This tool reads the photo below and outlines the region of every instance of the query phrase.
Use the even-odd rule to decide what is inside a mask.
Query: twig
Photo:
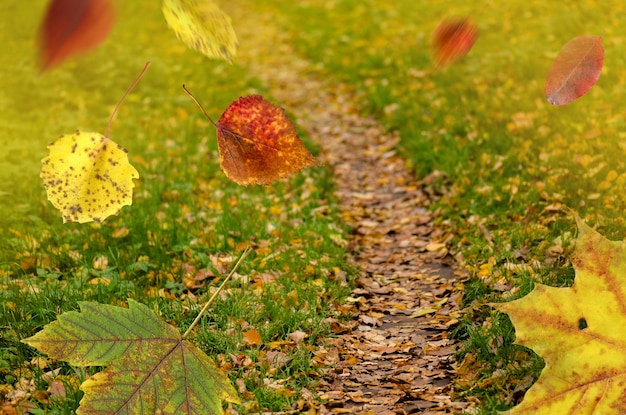
[[[117,104],[112,113],[109,119],[108,123],[105,137],[109,137],[111,125],[114,118],[117,112],[121,105],[132,90],[137,84],[143,76],[152,62],[147,61],[143,69],[139,75],[130,86]]]
[[[252,250],[249,245],[244,251],[227,276],[217,290],[211,297],[201,310],[198,315],[183,335],[181,339],[185,339],[191,333],[192,329],[196,326],[203,315],[205,314],[209,307],[228,281],[236,271],[241,263]]]

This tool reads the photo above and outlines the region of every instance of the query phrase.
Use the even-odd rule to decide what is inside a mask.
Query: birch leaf
[[[42,160],[41,178],[46,189],[48,198],[55,207],[61,211],[64,222],[76,222],[83,223],[92,221],[99,222],[110,216],[118,213],[123,206],[132,204],[133,179],[137,179],[139,175],[135,168],[128,161],[127,150],[99,133],[78,131],[74,134],[64,135],[48,146],[49,156]]]
[[[222,170],[232,180],[240,185],[259,184],[265,185],[298,172],[302,169],[320,164],[297,135],[296,129],[281,107],[272,104],[258,95],[242,97],[232,103],[224,112],[218,122],[214,122],[197,100],[183,85],[185,90],[195,102],[209,121],[216,127],[219,152]]]

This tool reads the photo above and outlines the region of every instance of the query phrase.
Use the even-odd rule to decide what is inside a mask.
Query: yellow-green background
[[[0,215],[4,221],[14,222],[25,216],[36,212],[36,201],[43,188],[39,179],[40,160],[47,154],[46,146],[60,136],[78,130],[105,133],[110,113],[148,60],[153,63],[146,74],[123,104],[112,124],[110,138],[130,150],[131,163],[134,158],[151,159],[155,155],[162,156],[158,149],[164,146],[186,146],[185,133],[190,127],[194,134],[213,135],[208,123],[188,124],[191,111],[195,120],[196,108],[180,87],[184,82],[216,120],[232,100],[251,91],[246,85],[254,83],[237,66],[209,59],[186,48],[168,28],[162,15],[160,1],[116,1],[117,21],[108,39],[98,48],[81,56],[74,57],[42,74],[37,68],[37,33],[47,2],[43,0],[24,1],[5,0],[0,3],[0,63],[0,187]]]

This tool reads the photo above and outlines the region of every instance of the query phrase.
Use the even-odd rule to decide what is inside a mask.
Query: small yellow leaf
[[[243,342],[251,346],[258,346],[263,344],[262,339],[260,334],[257,330],[253,329],[250,329],[244,333]]]
[[[130,232],[130,230],[126,227],[122,227],[114,230],[111,235],[114,238],[123,238],[129,234]]]
[[[93,264],[93,268],[97,270],[103,270],[107,268],[108,264],[108,258],[105,256],[101,256],[94,257]]]
[[[419,310],[415,312],[408,317],[412,318],[416,318],[424,316],[429,314],[434,313],[439,309],[435,308],[427,308],[425,309]]]
[[[237,43],[237,38],[231,22],[231,18],[218,7],[213,0],[163,0],[162,11],[167,23],[181,41],[190,48],[194,49],[211,58],[225,60],[230,62],[236,53]]]
[[[432,242],[428,244],[427,244],[425,248],[428,252],[438,252],[445,253],[446,251],[446,244],[444,243],[438,243]]]
[[[138,171],[129,163],[126,150],[106,137],[98,133],[78,131],[74,134],[64,135],[48,146],[49,156],[42,160],[41,176],[49,199],[54,206],[61,211],[64,223],[72,221],[82,223],[93,221],[100,222],[110,216],[118,213],[122,206],[132,204],[132,190],[134,186],[133,180],[139,177]]]

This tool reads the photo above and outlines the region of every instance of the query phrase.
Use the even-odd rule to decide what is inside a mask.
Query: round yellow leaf
[[[54,206],[61,211],[64,222],[76,222],[83,223],[92,221],[99,222],[110,216],[118,213],[122,206],[132,204],[133,179],[137,179],[139,175],[137,171],[128,161],[127,150],[99,133],[78,131],[74,134],[64,135],[48,146],[49,156],[42,160],[41,176],[49,199]]]

